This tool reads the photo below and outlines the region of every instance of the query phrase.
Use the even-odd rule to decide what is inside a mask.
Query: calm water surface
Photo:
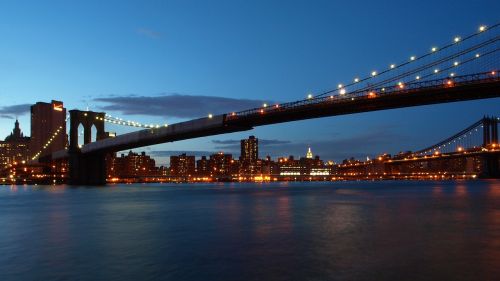
[[[0,280],[292,280],[499,280],[500,276],[500,181],[446,182],[396,182],[232,184],[186,185],[151,184],[145,185],[117,185],[97,188],[85,187],[73,188],[61,186],[0,186]]]

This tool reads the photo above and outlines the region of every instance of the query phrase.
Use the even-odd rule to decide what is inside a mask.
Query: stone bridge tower
[[[90,143],[92,139],[92,126],[95,126],[97,131],[96,140],[98,141],[106,138],[106,134],[104,126],[105,112],[98,112],[74,110],[70,110],[70,118],[69,147],[68,151],[69,157],[69,183],[72,185],[102,185],[106,184],[106,160],[105,162],[106,153],[102,152],[98,153],[82,153],[81,148],[78,144],[78,129],[81,124],[84,129],[84,145]]]

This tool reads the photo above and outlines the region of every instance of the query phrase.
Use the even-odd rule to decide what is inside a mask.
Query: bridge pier
[[[70,172],[69,181],[69,185],[105,185],[107,176],[106,169],[106,160],[105,154],[83,154],[77,150],[73,152],[69,152],[69,174]]]
[[[485,155],[484,154],[483,163],[483,171],[482,175],[479,175],[483,178],[493,178],[497,179],[500,178],[500,154],[496,153],[489,153]]]

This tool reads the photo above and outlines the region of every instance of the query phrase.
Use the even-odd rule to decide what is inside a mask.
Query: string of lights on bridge
[[[445,83],[451,86],[453,85],[453,78],[458,75],[456,69],[470,62],[498,51],[497,49],[484,53],[476,52],[469,58],[460,60],[456,58],[470,53],[497,41],[497,37],[486,42],[471,47],[465,50],[461,50],[447,57],[420,67],[420,68],[410,70],[405,73],[388,78],[383,81],[352,91],[351,94],[366,92],[369,97],[375,97],[376,93],[370,90],[379,87],[381,92],[385,92],[385,86],[394,81],[397,88],[403,90],[408,83],[418,82],[435,75],[440,75],[445,72],[450,71],[448,78]],[[409,59],[398,64],[393,63],[386,69],[379,72],[376,70],[371,71],[369,75],[362,78],[356,77],[348,84],[339,83],[336,89],[324,92],[315,96],[311,92],[307,96],[307,100],[317,99],[327,95],[331,98],[345,96],[348,92],[347,88],[375,78],[387,73],[395,71],[403,67],[450,48],[496,28],[500,25],[498,23],[491,26],[480,25],[477,31],[464,37],[459,36],[455,36],[451,42],[442,46],[432,46],[429,51],[419,56],[415,55],[410,56]],[[116,117],[106,114],[104,118],[97,117],[103,121],[111,124],[150,129],[155,128],[168,127],[168,124],[148,123],[143,123]],[[269,109],[276,109],[281,108],[279,104],[270,105],[265,102],[259,110],[262,113]],[[399,79],[408,78],[411,74],[415,75],[411,79],[405,82]],[[449,61],[451,61],[447,67],[437,67]],[[213,114],[209,113],[207,118],[213,118]],[[236,116],[236,112],[232,112],[229,116]],[[494,69],[492,75],[496,74]]]
[[[108,123],[133,127],[144,128],[153,128],[168,127],[168,124],[151,124],[153,123],[148,124],[144,124],[140,122],[121,119],[123,118],[114,117],[108,114],[106,114],[104,118],[100,118],[100,120]],[[100,117],[95,117],[98,118]]]
[[[51,144],[62,131],[63,131],[64,127],[62,125],[58,127],[55,132],[53,132],[51,136],[42,147],[39,151],[32,156],[31,159],[33,161],[40,157],[42,154]],[[65,124],[69,119],[69,115],[67,115],[65,120]]]
[[[432,146],[432,148],[431,149],[427,149],[418,153],[417,154],[421,156],[427,154],[438,154],[444,149],[448,146],[450,146],[456,143],[469,138],[470,139],[474,132],[475,133],[480,131],[478,130],[484,128],[484,126],[482,125],[478,125],[466,131],[468,132],[460,134],[453,139],[443,144],[439,144]],[[464,146],[460,146],[455,149],[459,152],[464,150]],[[500,121],[500,117],[494,118],[498,121]],[[473,146],[476,147],[478,146]]]
[[[139,122],[129,120],[125,121],[121,118],[114,117],[110,115],[106,114],[105,118],[95,117],[103,121],[110,123],[120,125],[124,125],[133,127],[146,128],[153,128],[168,127],[168,124],[162,124],[164,125],[156,124],[143,124]],[[40,157],[42,154],[51,144],[56,138],[63,130],[65,126],[59,126],[38,152],[33,155],[30,159],[33,161]],[[70,115],[66,115],[65,124],[69,119]],[[77,135],[80,136],[84,133],[82,132]]]
[[[383,81],[355,90],[351,91],[350,94],[358,94],[366,92],[369,97],[376,97],[376,92],[370,89],[377,89],[381,92],[385,92],[386,88],[392,81],[397,89],[404,90],[408,83],[418,82],[435,75],[441,75],[449,71],[451,71],[444,82],[448,86],[454,86],[453,78],[458,76],[456,69],[480,58],[496,53],[499,49],[497,48],[493,50],[481,53],[478,50],[498,41],[499,37],[497,36],[492,39],[477,44],[464,50],[459,50],[451,55],[415,69],[411,69],[404,73],[388,78]],[[370,75],[363,78],[355,77],[352,83],[346,84],[338,84],[337,88],[333,90],[327,91],[315,96],[311,93],[308,94],[306,100],[314,101],[317,100],[322,101],[322,97],[329,95],[331,99],[336,97],[340,98],[347,95],[347,88],[354,85],[358,85],[361,82],[370,80],[420,60],[443,51],[473,38],[479,35],[495,29],[500,25],[498,23],[488,27],[485,25],[481,25],[476,32],[464,37],[457,36],[453,38],[452,42],[441,47],[434,46],[430,48],[429,52],[419,56],[411,55],[409,60],[398,64],[390,64],[388,69],[378,72],[375,70],[370,73]],[[262,114],[269,110],[282,108],[280,104],[270,105],[265,103],[260,107],[250,111],[256,111]],[[233,112],[228,115],[235,118],[240,114],[248,111],[242,112]],[[496,70],[492,70],[490,75],[496,76]],[[473,53],[468,59],[462,56]],[[445,62],[451,62],[448,66],[442,67]],[[207,116],[212,119],[212,113]],[[349,96],[353,101],[356,98]],[[400,79],[405,79],[408,81],[404,82]],[[413,78],[407,79],[413,74]]]
[[[480,34],[493,29],[499,26],[499,24],[495,24],[488,28],[486,25],[481,25],[478,29],[478,31],[469,35],[465,37],[455,36],[452,42],[441,47],[434,46],[430,48],[430,51],[424,54],[419,56],[413,55],[409,57],[409,60],[398,64],[390,64],[388,68],[380,72],[376,70],[371,71],[369,76],[363,78],[355,77],[351,83],[345,84],[339,83],[336,89],[325,92],[318,95],[315,97],[319,97],[338,92],[338,94],[343,95],[347,93],[347,87],[355,85],[368,80],[373,79],[376,77],[396,70],[411,63],[416,62],[431,55],[436,54],[445,50],[451,47],[475,37]],[[452,66],[457,68],[460,64],[460,61],[454,61]],[[415,75],[415,80],[419,80],[425,78],[419,75]],[[433,70],[434,75],[441,72],[438,68]],[[306,98],[311,99],[314,97],[313,94],[308,94]],[[482,54],[476,53],[474,58],[479,58]],[[450,73],[451,78],[456,75],[456,73]],[[401,85],[402,81],[397,83]],[[366,88],[361,89],[366,91]]]
[[[448,146],[453,144],[451,143],[456,143],[456,142],[461,140],[467,138],[467,136],[471,136],[473,132],[471,131],[467,133],[466,133],[454,140],[449,142],[446,144],[441,145],[431,150],[428,150],[425,152],[429,153],[433,153],[431,152],[438,153],[448,145]],[[456,150],[460,150],[464,148],[463,147],[460,147]],[[421,153],[418,155],[423,155],[426,153]],[[476,127],[475,132],[479,131],[478,130]],[[482,125],[481,128],[483,127]]]

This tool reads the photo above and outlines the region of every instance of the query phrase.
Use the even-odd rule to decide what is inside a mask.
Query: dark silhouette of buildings
[[[18,120],[16,119],[12,133],[6,137],[4,141],[0,141],[0,165],[1,167],[18,162],[20,163],[29,161],[30,153],[29,147],[30,139],[29,137],[25,137],[20,128]]]
[[[123,154],[119,157],[112,157],[108,162],[108,178],[126,178],[141,177],[154,176],[158,174],[158,169],[156,166],[155,160],[151,158],[143,152],[140,154],[130,151],[127,155]]]

